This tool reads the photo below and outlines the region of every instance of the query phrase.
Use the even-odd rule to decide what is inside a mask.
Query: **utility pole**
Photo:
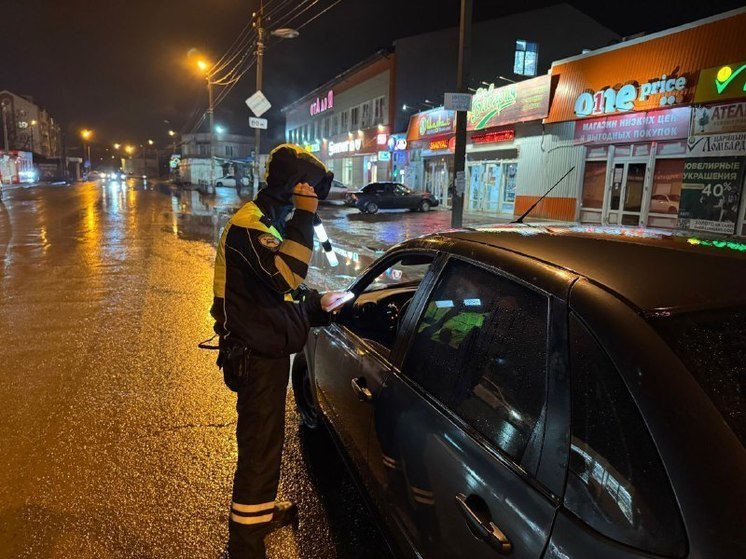
[[[207,190],[208,194],[212,192],[214,188],[214,110],[213,103],[212,84],[210,74],[206,75],[208,94],[208,103],[210,150],[210,183]]]
[[[263,26],[263,17],[264,13],[263,0],[260,0],[260,7],[257,16],[256,26],[257,30],[256,75],[256,87],[257,91],[261,91],[263,86],[263,66],[264,44],[264,36],[265,30]],[[259,167],[260,145],[260,128],[255,128],[255,141],[254,188],[254,195],[258,190],[260,165]]]
[[[456,111],[456,138],[454,160],[454,185],[452,197],[452,214],[451,225],[455,228],[462,227],[463,219],[465,175],[466,127],[467,111]],[[472,15],[473,0],[461,0],[457,78],[457,92],[466,94],[468,81],[470,58]]]

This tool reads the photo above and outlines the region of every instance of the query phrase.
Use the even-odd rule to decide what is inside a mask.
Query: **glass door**
[[[607,223],[625,225],[638,226],[642,224],[642,204],[647,166],[644,162],[619,162],[614,164],[611,183],[608,194]]]

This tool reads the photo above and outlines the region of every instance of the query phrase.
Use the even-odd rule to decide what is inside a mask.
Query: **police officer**
[[[298,146],[284,143],[272,151],[267,164],[267,185],[229,220],[222,233],[216,257],[212,314],[221,343],[218,361],[228,387],[237,393],[237,429],[238,460],[234,480],[229,526],[229,553],[231,558],[265,559],[264,536],[272,526],[279,526],[292,520],[297,511],[292,503],[276,501],[284,436],[284,419],[290,355],[303,349],[310,326],[328,325],[331,315],[327,312],[345,293],[328,293],[323,296],[303,284],[313,250],[313,222],[319,198],[327,196],[333,176],[318,159]]]

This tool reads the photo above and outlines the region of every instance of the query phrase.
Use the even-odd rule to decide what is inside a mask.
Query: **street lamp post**
[[[6,154],[9,150],[8,128],[6,111],[9,103],[8,103],[7,99],[3,99],[1,109],[2,111],[3,127],[4,147]]]
[[[208,98],[208,110],[210,150],[210,183],[208,187],[208,193],[211,192],[214,187],[214,132],[213,128],[214,124],[214,108],[213,101],[212,82],[210,78],[209,70],[211,65],[203,59],[197,60],[197,66],[204,72],[207,84]]]
[[[81,132],[81,136],[83,140],[83,157],[88,159],[89,167],[91,164],[90,145],[89,141],[93,134],[93,131],[89,129],[82,129]],[[84,163],[84,169],[85,167],[85,161]]]

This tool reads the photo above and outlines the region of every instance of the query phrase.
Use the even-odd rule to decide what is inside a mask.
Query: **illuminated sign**
[[[479,88],[473,97],[472,108],[467,117],[467,130],[479,130],[532,120],[540,120],[547,116],[549,108],[551,77],[547,75],[500,87],[491,84],[486,88]]]
[[[575,143],[581,144],[604,144],[655,141],[679,139],[687,138],[691,116],[691,107],[676,107],[674,108],[640,113],[618,114],[575,122],[575,129],[574,133]]]
[[[319,141],[317,140],[310,144],[303,144],[302,147],[306,150],[312,153],[317,153],[321,151],[321,145]]]
[[[472,136],[472,141],[474,144],[495,143],[507,141],[512,141],[515,137],[515,132],[512,128],[508,130],[504,130],[480,134],[476,134]]]
[[[385,146],[387,143],[388,139],[388,135],[384,133],[381,133],[377,134],[376,139],[377,145],[381,146]]]
[[[435,140],[430,142],[429,144],[429,148],[431,151],[448,149],[448,140],[444,139],[440,139],[442,140]]]
[[[737,62],[723,65],[706,69],[700,72],[699,79],[695,96],[695,102],[717,101],[724,100],[741,98],[746,97],[746,62]]]
[[[407,141],[405,138],[390,136],[388,142],[388,146],[389,150],[394,151],[402,151],[407,149]]]
[[[329,155],[332,156],[341,153],[348,153],[355,152],[360,150],[362,146],[362,139],[358,138],[357,139],[338,142],[329,141],[327,150]]]
[[[575,101],[575,114],[579,117],[584,117],[595,115],[612,114],[616,112],[627,112],[635,110],[635,101],[644,102],[653,97],[660,96],[658,104],[663,107],[682,102],[684,97],[679,93],[686,89],[687,81],[685,76],[669,77],[665,75],[637,86],[631,83],[621,86],[618,90],[611,87],[599,90],[593,93],[587,91],[580,94]]]
[[[317,97],[315,101],[311,103],[310,108],[310,115],[314,116],[327,110],[333,108],[333,91],[329,90],[325,96],[320,98]]]
[[[411,141],[438,135],[446,134],[455,132],[455,112],[440,108],[416,114],[411,116],[406,141]]]
[[[391,152],[387,151],[379,151],[377,156],[378,160],[378,161],[387,162],[391,160]]]

